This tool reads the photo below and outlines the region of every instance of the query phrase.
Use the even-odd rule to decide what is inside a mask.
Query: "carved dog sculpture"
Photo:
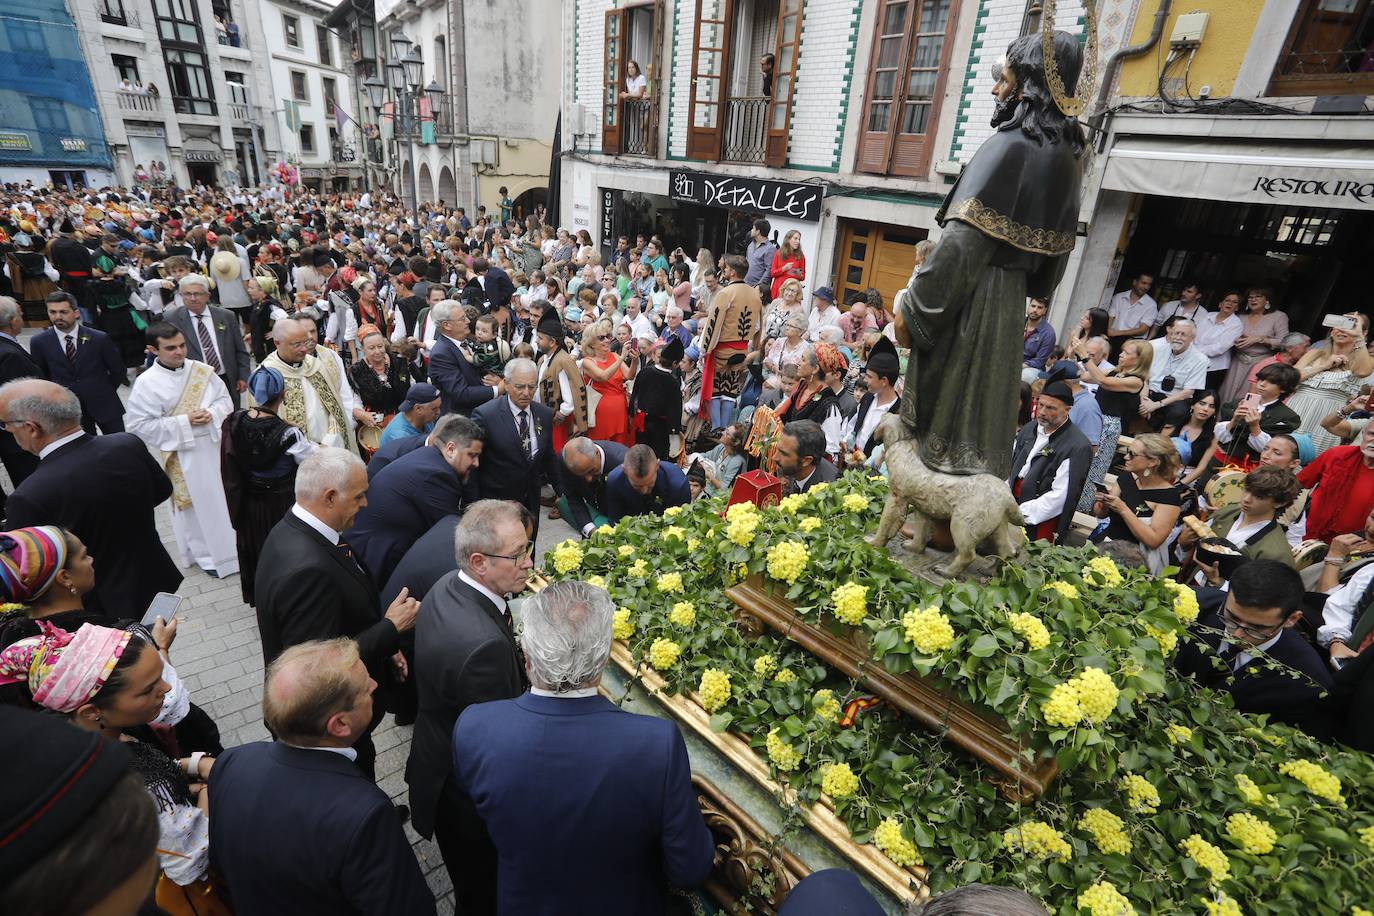
[[[991,539],[998,556],[1007,559],[1019,556],[1025,541],[1023,516],[1005,481],[988,474],[954,475],[933,471],[924,464],[919,455],[918,444],[898,415],[890,414],[879,424],[878,435],[884,446],[884,457],[889,475],[890,490],[877,531],[867,539],[876,546],[883,547],[900,528],[909,508],[914,516],[916,534],[905,546],[913,552],[923,552],[931,536],[931,519],[947,519],[956,548],[955,556],[939,571],[951,577],[961,574],[976,557],[976,547],[986,539]]]

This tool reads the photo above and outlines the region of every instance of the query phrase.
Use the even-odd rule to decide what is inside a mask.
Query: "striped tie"
[[[206,363],[210,365],[217,375],[223,374],[223,367],[214,346],[213,340],[204,322],[204,314],[194,316],[201,348]]]
[[[76,349],[72,335],[68,334],[65,338],[65,354],[69,361],[74,364],[77,356]]]

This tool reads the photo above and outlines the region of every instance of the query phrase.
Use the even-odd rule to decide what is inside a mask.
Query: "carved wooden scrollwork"
[[[693,783],[698,792],[698,802],[704,818],[716,841],[716,859],[705,889],[717,903],[729,912],[773,914],[789,892],[810,870],[796,857],[784,849],[769,846],[769,833],[745,811],[733,802],[715,785],[701,775],[693,775]]]

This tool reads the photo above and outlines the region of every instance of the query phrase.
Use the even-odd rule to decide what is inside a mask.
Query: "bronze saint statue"
[[[957,180],[936,217],[944,230],[933,250],[898,296],[896,315],[898,339],[911,348],[900,413],[920,444],[920,457],[932,470],[959,475],[986,473],[1007,478],[1016,426],[1026,296],[1047,298],[1056,287],[1075,242],[1085,138],[1076,116],[1083,108],[1082,98],[1073,97],[1085,64],[1079,38],[1046,25],[1046,32],[1014,40],[996,74],[994,132],[981,146]],[[1090,37],[1089,60],[1096,48]],[[1054,49],[1047,69],[1046,51]]]

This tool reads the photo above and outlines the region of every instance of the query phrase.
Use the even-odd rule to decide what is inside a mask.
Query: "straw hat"
[[[219,251],[211,259],[209,265],[210,274],[219,283],[231,282],[240,279],[241,271],[241,264],[237,254],[229,251]]]

